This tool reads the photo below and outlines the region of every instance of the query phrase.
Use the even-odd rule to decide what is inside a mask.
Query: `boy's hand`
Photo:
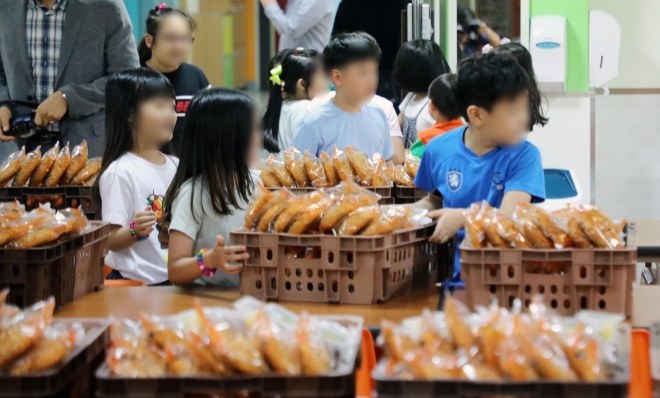
[[[437,225],[434,233],[430,239],[430,242],[435,243],[444,243],[454,237],[459,230],[464,227],[465,222],[464,209],[440,209],[428,213],[429,218],[437,219]]]
[[[213,249],[204,254],[204,263],[207,268],[212,269],[216,269],[227,274],[232,275],[240,273],[242,271],[243,265],[239,264],[228,264],[230,263],[249,259],[249,254],[245,253],[246,248],[243,246],[231,246],[225,247],[224,238],[221,236],[217,236],[217,244]]]
[[[147,206],[144,211],[139,212],[135,214],[134,219],[134,228],[136,235],[140,238],[149,235],[153,230],[156,223],[155,215],[150,206]]]

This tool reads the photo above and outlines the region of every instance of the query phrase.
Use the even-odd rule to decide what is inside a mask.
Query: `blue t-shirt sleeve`
[[[415,185],[420,188],[426,191],[431,193],[435,192],[437,188],[433,176],[433,168],[434,168],[432,151],[427,147],[422,157],[421,163],[416,176],[414,180]]]
[[[316,131],[304,120],[299,123],[298,127],[291,143],[291,146],[304,153],[307,149],[312,154],[319,157],[320,153],[319,148],[321,148],[321,144],[320,139]]]
[[[537,147],[530,143],[526,143],[515,163],[512,167],[507,178],[504,194],[511,191],[520,191],[528,193],[532,196],[532,203],[539,203],[544,201],[546,197],[544,172],[543,171],[541,155]]]

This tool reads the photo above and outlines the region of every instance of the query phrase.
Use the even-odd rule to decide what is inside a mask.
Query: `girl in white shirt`
[[[229,246],[229,233],[244,225],[245,211],[254,194],[255,182],[260,179],[249,170],[257,166],[262,143],[258,108],[248,95],[236,90],[217,88],[211,88],[194,96],[188,109],[184,129],[186,139],[183,143],[179,168],[167,192],[166,221],[171,220],[169,227],[169,252],[168,273],[169,279],[174,285],[195,284],[210,284],[231,287],[237,286],[241,266],[230,263],[248,259],[245,247]]]
[[[428,92],[430,84],[440,75],[451,72],[440,47],[434,41],[418,39],[408,42],[401,46],[396,58],[393,72],[395,80],[402,90],[407,93],[399,107],[400,111],[399,119],[402,128],[404,148],[409,149],[417,139],[417,134],[432,127],[435,123],[428,110]]]
[[[317,56],[317,52],[313,50],[295,49],[286,52],[280,64],[270,71],[272,86],[267,108],[263,118],[263,123],[265,131],[264,140],[264,148],[271,153],[279,153],[288,149],[299,124],[307,112],[311,99],[328,92],[329,82],[323,71]]]
[[[105,262],[114,270],[108,275],[108,279],[129,279],[141,281],[149,285],[167,284],[166,250],[161,249],[157,234],[153,233],[157,220],[162,217],[163,196],[176,172],[177,159],[163,154],[159,150],[171,140],[177,118],[175,110],[175,93],[168,79],[158,72],[148,68],[138,68],[124,71],[110,77],[106,86],[106,119],[105,146],[101,170],[95,186],[95,194],[101,202],[103,220],[111,222],[111,233],[109,239],[109,253]]]

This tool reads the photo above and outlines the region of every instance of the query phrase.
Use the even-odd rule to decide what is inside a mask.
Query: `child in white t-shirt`
[[[260,179],[249,170],[257,166],[262,144],[258,108],[249,96],[237,90],[214,88],[203,91],[194,96],[188,109],[184,128],[185,140],[182,147],[180,165],[167,193],[166,222],[171,220],[169,227],[169,254],[168,273],[169,279],[174,285],[197,284],[208,284],[232,287],[238,286],[238,275],[243,267],[230,263],[248,259],[245,247],[225,246],[229,241],[229,233],[244,225],[245,211],[253,196],[256,182]]]
[[[281,63],[270,71],[272,85],[268,105],[262,121],[265,130],[264,147],[269,153],[279,153],[290,148],[293,137],[300,122],[306,114],[311,99],[319,95],[324,95],[328,90],[329,82],[322,69],[315,50],[298,49],[289,50],[283,55],[279,55],[275,57],[283,57]]]
[[[432,127],[436,123],[429,113],[428,104],[429,100],[428,93],[430,84],[440,75],[451,72],[440,47],[433,41],[419,39],[404,43],[397,54],[394,66],[394,78],[402,90],[407,93],[399,107],[400,111],[399,120],[402,128],[404,148],[409,149],[417,139],[419,133]]]
[[[106,85],[106,139],[101,171],[96,182],[95,193],[101,201],[103,220],[111,223],[111,233],[109,239],[109,253],[105,262],[114,270],[108,275],[108,279],[132,279],[151,285],[168,284],[165,258],[166,250],[161,249],[157,234],[152,233],[158,219],[162,217],[163,196],[176,172],[178,160],[159,152],[171,139],[177,118],[174,106],[175,93],[169,81],[160,73],[148,68],[125,70],[111,77]]]

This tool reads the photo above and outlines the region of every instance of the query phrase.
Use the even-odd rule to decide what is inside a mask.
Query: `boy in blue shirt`
[[[324,151],[331,154],[335,146],[344,151],[347,146],[352,146],[372,157],[374,153],[380,153],[385,160],[390,161],[394,153],[387,117],[382,109],[368,104],[374,96],[378,85],[380,49],[374,38],[365,33],[345,33],[334,36],[323,52],[324,65],[337,90],[334,98],[313,110],[300,122],[291,145],[302,152],[308,150],[317,157]]]
[[[431,242],[444,243],[458,234],[457,248],[463,239],[465,218],[463,211],[473,203],[485,200],[492,206],[507,214],[513,214],[517,203],[539,203],[545,199],[545,184],[540,152],[534,145],[526,141],[525,134],[530,124],[530,105],[528,95],[529,77],[512,57],[492,54],[468,58],[461,65],[452,91],[462,117],[468,122],[468,126],[459,128],[431,140],[425,151],[414,184],[430,193],[428,197],[417,203],[417,206],[432,210],[428,215],[439,220]],[[454,280],[460,280],[460,263],[457,249]]]

